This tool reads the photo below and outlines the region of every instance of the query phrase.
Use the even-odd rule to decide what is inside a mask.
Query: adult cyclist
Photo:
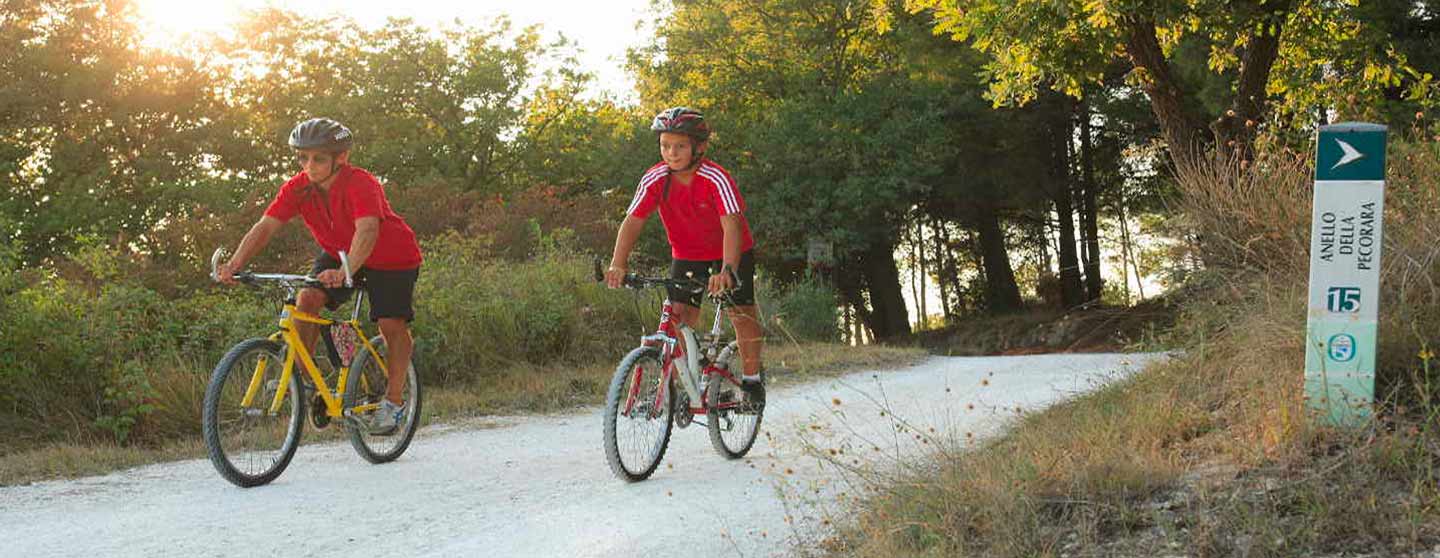
[[[345,250],[353,276],[360,281],[370,298],[370,320],[377,323],[388,349],[387,394],[367,426],[373,434],[388,434],[396,431],[407,410],[402,394],[414,344],[408,324],[414,319],[413,296],[422,256],[413,230],[393,211],[378,180],[369,172],[350,163],[352,132],[339,122],[326,118],[314,118],[295,125],[288,139],[301,171],[285,182],[258,222],[246,233],[231,259],[217,268],[216,279],[227,284],[235,284],[234,274],[269,243],[275,234],[298,214],[321,249],[313,261],[312,274],[325,288],[304,288],[297,297],[297,309],[314,315],[323,307],[334,309],[351,297],[353,289],[345,287],[338,254]],[[299,324],[302,339],[312,348],[319,332],[314,324]]]
[[[701,112],[685,107],[675,107],[659,113],[652,121],[651,130],[657,133],[661,160],[644,173],[619,231],[605,279],[610,288],[621,288],[626,271],[628,258],[649,216],[658,209],[672,250],[671,278],[680,279],[693,276],[706,278],[710,294],[731,291],[727,312],[737,336],[743,368],[741,386],[745,396],[742,408],[758,409],[764,406],[765,391],[761,376],[763,337],[754,300],[754,243],[745,214],[745,203],[728,171],[704,156],[711,132]],[[667,293],[680,320],[699,330],[701,293],[671,288]]]

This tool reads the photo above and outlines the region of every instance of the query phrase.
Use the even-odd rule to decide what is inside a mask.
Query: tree
[[[0,188],[6,193],[0,200],[0,236],[22,245],[25,263],[35,263],[66,251],[81,237],[120,238],[122,243],[140,242],[158,224],[183,217],[187,202],[207,197],[207,153],[220,150],[228,135],[216,131],[226,127],[212,119],[214,100],[204,73],[188,58],[144,49],[139,45],[130,4],[79,0],[7,0],[0,11],[0,42],[14,49],[0,60]]]
[[[256,13],[234,39],[218,45],[216,77],[235,76],[225,95],[249,137],[274,139],[263,142],[259,161],[230,161],[231,166],[253,169],[257,174],[278,176],[293,172],[282,139],[294,123],[313,116],[329,116],[348,123],[356,132],[358,152],[368,168],[387,181],[400,184],[439,181],[465,191],[494,193],[514,190],[527,154],[525,142],[511,141],[524,130],[543,128],[528,111],[538,95],[571,95],[588,76],[574,70],[574,59],[565,59],[569,44],[542,45],[535,27],[514,32],[503,17],[486,28],[454,26],[432,31],[404,18],[372,31],[346,19],[326,19],[324,36],[310,32],[318,24],[291,13],[272,9]],[[547,76],[537,70],[542,57],[561,56],[560,70]]]
[[[993,57],[987,67],[991,96],[997,105],[1023,104],[1036,98],[1040,89],[1054,89],[1079,98],[1086,84],[1104,82],[1108,66],[1119,57],[1129,67],[1128,80],[1145,91],[1172,154],[1179,162],[1189,161],[1215,147],[1246,156],[1256,134],[1269,118],[1272,100],[1279,98],[1284,114],[1312,114],[1315,107],[1337,107],[1340,98],[1317,99],[1300,91],[1314,89],[1317,77],[1330,84],[1329,92],[1371,93],[1380,85],[1411,84],[1412,96],[1425,95],[1431,78],[1414,71],[1404,59],[1376,46],[1387,39],[1366,32],[1356,2],[1319,0],[1125,0],[1112,2],[1028,0],[1010,1],[906,0],[909,10],[927,10],[935,16],[935,31],[972,44]],[[1224,103],[1208,111],[1200,98],[1202,84],[1183,75],[1199,61],[1183,59],[1185,52],[1203,52],[1204,77],[1222,79]],[[1334,71],[1359,66],[1364,72]],[[1358,60],[1348,59],[1357,52],[1366,55]]]
[[[806,240],[816,234],[836,245],[838,288],[874,333],[882,339],[909,334],[909,325],[894,255],[909,209],[928,186],[924,175],[938,168],[921,147],[927,139],[915,137],[926,119],[935,116],[932,107],[918,106],[905,93],[908,83],[893,44],[877,35],[861,1],[746,0],[742,2],[676,1],[651,47],[637,53],[634,60],[645,105],[656,107],[689,103],[707,110],[717,131],[712,141],[717,158],[730,167],[750,202],[752,224],[762,235],[767,259],[802,259]]]

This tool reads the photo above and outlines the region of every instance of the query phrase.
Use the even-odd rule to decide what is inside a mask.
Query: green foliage
[[[776,328],[793,340],[832,342],[840,340],[839,301],[835,289],[816,277],[810,276],[795,282],[772,294],[768,292],[774,288],[767,285],[758,286],[765,295],[762,299],[762,306],[769,320],[767,327]]]
[[[426,258],[416,296],[417,303],[416,336],[424,369],[442,384],[476,381],[498,367],[522,363],[589,362],[597,354],[609,354],[652,316],[636,317],[622,293],[609,292],[593,280],[591,260],[556,243],[530,260],[517,263],[484,258],[489,249],[483,240],[452,234],[428,240],[424,245]]]
[[[292,173],[283,139],[296,121],[321,114],[347,122],[357,136],[355,155],[379,175],[400,185],[439,180],[463,191],[505,192],[526,184],[527,177],[517,172],[541,155],[528,146],[560,114],[537,110],[531,105],[560,106],[574,101],[586,79],[565,56],[574,48],[567,44],[543,45],[535,27],[516,31],[504,17],[481,27],[451,25],[432,31],[411,20],[393,19],[379,29],[368,29],[347,18],[327,18],[324,35],[311,32],[318,23],[284,11],[268,10],[255,13],[234,40],[215,45],[220,76],[236,76],[226,95],[229,110],[243,116],[246,136],[259,139],[260,148],[235,159],[230,166],[255,170],[260,176]],[[543,76],[537,66],[559,56],[560,72]],[[524,130],[523,141],[505,140]],[[267,68],[267,72],[248,71],[253,67]],[[533,94],[528,91],[531,84],[540,86]]]
[[[0,237],[19,240],[27,264],[68,251],[74,240],[84,235],[140,237],[195,196],[194,181],[204,173],[200,162],[233,140],[210,105],[211,83],[194,59],[142,49],[129,4],[76,0],[7,1],[0,19],[0,40],[9,53],[0,64],[0,96],[6,116],[0,123],[0,198]]]
[[[605,154],[623,151],[636,127],[629,110],[606,102],[580,100],[589,76],[578,69],[570,43],[542,44],[537,28],[515,29],[503,18],[479,27],[454,25],[433,31],[409,20],[393,20],[374,30],[342,17],[315,21],[276,9],[253,12],[239,25],[233,41],[213,36],[170,52],[143,47],[132,6],[87,0],[24,0],[6,3],[0,40],[17,51],[0,63],[6,117],[0,127],[0,245],[19,249],[27,265],[68,253],[85,238],[134,247],[146,257],[183,260],[194,222],[269,200],[277,182],[295,173],[284,139],[295,122],[320,114],[340,119],[356,131],[355,162],[400,187],[436,183],[464,192],[509,193],[542,181],[563,187],[595,190],[614,187],[623,169]]]
[[[197,388],[227,348],[240,340],[273,332],[281,293],[273,289],[224,288],[214,285],[168,297],[115,270],[133,268],[120,250],[94,243],[79,250],[70,279],[53,274],[0,271],[0,284],[14,283],[16,288],[0,292],[0,395],[0,426],[13,434],[19,447],[54,437],[83,438],[94,434],[123,443],[153,443],[198,424]],[[546,228],[531,220],[533,254],[521,263],[500,258],[486,239],[450,233],[424,241],[426,259],[417,288],[417,357],[427,381],[436,386],[482,384],[503,368],[519,364],[586,365],[623,351],[639,333],[654,326],[659,300],[636,299],[627,292],[609,290],[592,280],[592,259],[573,250],[574,234],[565,228]]]
[[[1126,65],[1131,85],[1148,84],[1155,78],[1129,61],[1131,32],[1152,29],[1171,68],[1186,85],[1188,108],[1213,118],[1221,114],[1235,92],[1246,52],[1270,18],[1279,13],[1282,33],[1279,54],[1263,91],[1275,99],[1277,115],[1286,127],[1311,128],[1319,111],[1335,110],[1354,118],[1384,105],[1405,104],[1411,112],[1437,103],[1435,38],[1424,22],[1434,20],[1434,8],[1423,3],[1301,0],[1294,2],[1187,0],[1097,2],[1088,0],[1045,0],[961,2],[954,0],[905,0],[908,11],[933,13],[936,32],[973,45],[990,56],[985,73],[991,98],[998,105],[1023,104],[1037,98],[1037,91],[1051,88],[1075,97],[1087,96],[1086,85],[1105,83],[1117,62]],[[884,22],[890,11],[877,10]],[[874,0],[877,7],[889,4],[883,0]]]
[[[118,378],[114,380],[114,385],[105,388],[100,413],[95,420],[96,426],[113,434],[116,442],[125,443],[136,425],[144,417],[157,409],[153,402],[155,393],[147,378],[146,368],[134,361],[126,361],[123,366]]]
[[[170,338],[174,330],[168,303],[152,291],[130,284],[110,284],[98,290],[64,279],[43,276],[30,279],[22,289],[4,295],[6,327],[0,330],[0,407],[9,411],[0,418],[0,425],[15,433],[20,440],[43,434],[54,435],[55,424],[93,424],[125,438],[137,419],[148,411],[148,390],[141,373],[147,356],[174,349]]]

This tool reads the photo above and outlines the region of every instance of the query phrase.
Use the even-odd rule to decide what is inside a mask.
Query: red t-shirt
[[[658,207],[675,259],[708,261],[721,260],[723,256],[723,230],[719,217],[726,215],[739,215],[742,235],[741,253],[750,250],[754,244],[748,224],[744,216],[745,203],[728,172],[712,161],[703,160],[689,184],[682,184],[671,178],[668,195],[664,192],[669,168],[662,162],[652,167],[643,175],[627,213],[638,218],[646,218]]]
[[[327,193],[311,183],[305,173],[301,172],[287,181],[264,214],[286,222],[298,214],[322,249],[337,260],[339,250],[348,252],[356,229],[355,220],[364,217],[380,217],[380,228],[373,250],[363,267],[381,270],[403,270],[417,268],[423,261],[415,234],[402,218],[392,210],[378,180],[365,170],[349,165],[343,167]]]

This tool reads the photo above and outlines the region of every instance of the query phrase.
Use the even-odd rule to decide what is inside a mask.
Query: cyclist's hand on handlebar
[[[622,267],[611,266],[605,271],[604,276],[605,282],[609,288],[615,289],[623,286],[627,270]]]
[[[709,277],[707,288],[708,292],[711,296],[717,296],[736,287],[735,279],[731,273],[727,271],[722,271]]]
[[[328,269],[320,272],[315,279],[329,288],[340,288],[345,286],[345,275],[340,269]]]
[[[236,266],[229,262],[220,263],[216,266],[214,280],[223,284],[230,285],[234,285],[238,283],[234,277],[235,270]]]

